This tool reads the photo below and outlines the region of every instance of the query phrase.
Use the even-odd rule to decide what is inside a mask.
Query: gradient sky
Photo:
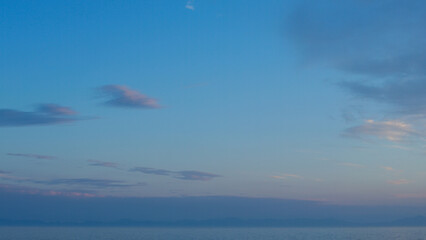
[[[0,190],[37,195],[130,197],[225,196],[313,200],[335,204],[378,205],[402,205],[423,204],[426,199],[425,125],[426,119],[426,1],[365,0],[323,1],[172,0],[132,1],[16,1],[0,1]]]

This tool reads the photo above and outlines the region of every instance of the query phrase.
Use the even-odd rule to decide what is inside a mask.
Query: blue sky
[[[76,197],[139,197],[228,196],[313,200],[333,204],[377,205],[403,205],[420,204],[426,197],[425,142],[426,84],[425,3],[421,1],[263,1],[161,1],[1,1],[0,114],[0,189],[7,192]]]

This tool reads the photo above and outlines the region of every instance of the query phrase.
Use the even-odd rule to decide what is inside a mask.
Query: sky
[[[424,210],[426,195],[426,141],[426,67],[425,1],[409,1],[383,0],[303,1],[201,0],[106,1],[17,1],[0,2],[0,193],[7,195],[43,201],[49,196],[74,199],[115,199],[164,198],[224,196],[245,199],[255,198],[306,201],[337,206],[416,206]]]

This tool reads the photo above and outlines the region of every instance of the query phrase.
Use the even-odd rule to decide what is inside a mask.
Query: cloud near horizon
[[[83,198],[92,197],[102,197],[102,195],[98,195],[92,192],[83,191],[53,190],[48,190],[35,188],[25,187],[7,184],[0,184],[0,192],[2,191],[6,192],[23,194],[34,195],[48,196],[52,196],[59,197],[57,196],[68,197],[85,197]]]
[[[82,178],[57,178],[59,179],[43,180],[28,180],[31,182],[39,184],[48,185],[66,185],[73,186],[75,185],[91,187],[105,188],[112,187],[123,187],[140,186],[144,184],[129,184],[124,182],[124,181],[105,179]]]
[[[40,104],[35,111],[29,112],[17,110],[9,109],[0,109],[0,127],[18,127],[40,125],[51,125],[67,123],[82,120],[71,116],[78,114],[70,108],[54,104]]]
[[[161,169],[150,168],[142,167],[135,167],[129,170],[130,171],[143,173],[145,174],[149,174],[163,176],[171,176],[171,177],[183,180],[205,181],[208,181],[214,179],[212,178],[220,177],[220,175],[204,172],[190,170],[178,171],[172,171]]]
[[[135,90],[129,88],[129,87],[121,85],[106,85],[99,88],[99,90],[103,96],[110,99],[103,103],[108,106],[119,107],[131,108],[150,109],[155,109],[163,107],[158,104],[156,99],[154,99],[142,94]]]

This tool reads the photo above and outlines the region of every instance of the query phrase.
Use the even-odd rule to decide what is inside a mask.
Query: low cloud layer
[[[46,155],[33,154],[21,153],[7,153],[8,156],[21,157],[30,158],[39,159],[50,160],[55,159],[58,157]]]
[[[204,172],[188,170],[180,171],[172,171],[161,169],[150,168],[142,167],[135,167],[130,170],[131,171],[138,172],[146,174],[150,174],[164,176],[168,176],[179,179],[185,180],[204,181],[208,181],[214,179],[212,178],[220,177],[220,175]]]
[[[56,178],[45,180],[23,177],[16,176],[9,172],[0,172],[0,179],[16,183],[30,183],[48,186],[63,186],[73,187],[77,186],[81,188],[87,187],[90,188],[118,188],[125,187],[142,186],[146,184],[142,183],[138,183],[134,184],[128,183],[124,181],[107,179],[83,178]]]
[[[104,97],[109,98],[109,100],[105,101],[104,104],[115,107],[135,108],[146,109],[152,109],[161,108],[161,105],[158,104],[156,100],[140,93],[138,91],[131,89],[126,86],[118,85],[105,85],[98,89]]]
[[[76,198],[85,197],[83,198],[92,197],[100,197],[100,195],[98,195],[93,192],[81,191],[59,190],[48,190],[36,188],[25,187],[7,184],[0,184],[0,192],[19,193],[19,194],[34,195],[47,196],[52,197],[50,196],[61,197],[78,197]]]
[[[38,125],[51,125],[67,123],[76,121],[81,119],[74,117],[77,113],[70,108],[53,104],[40,104],[35,111],[29,112],[17,110],[9,109],[0,109],[0,127],[18,127]]]

